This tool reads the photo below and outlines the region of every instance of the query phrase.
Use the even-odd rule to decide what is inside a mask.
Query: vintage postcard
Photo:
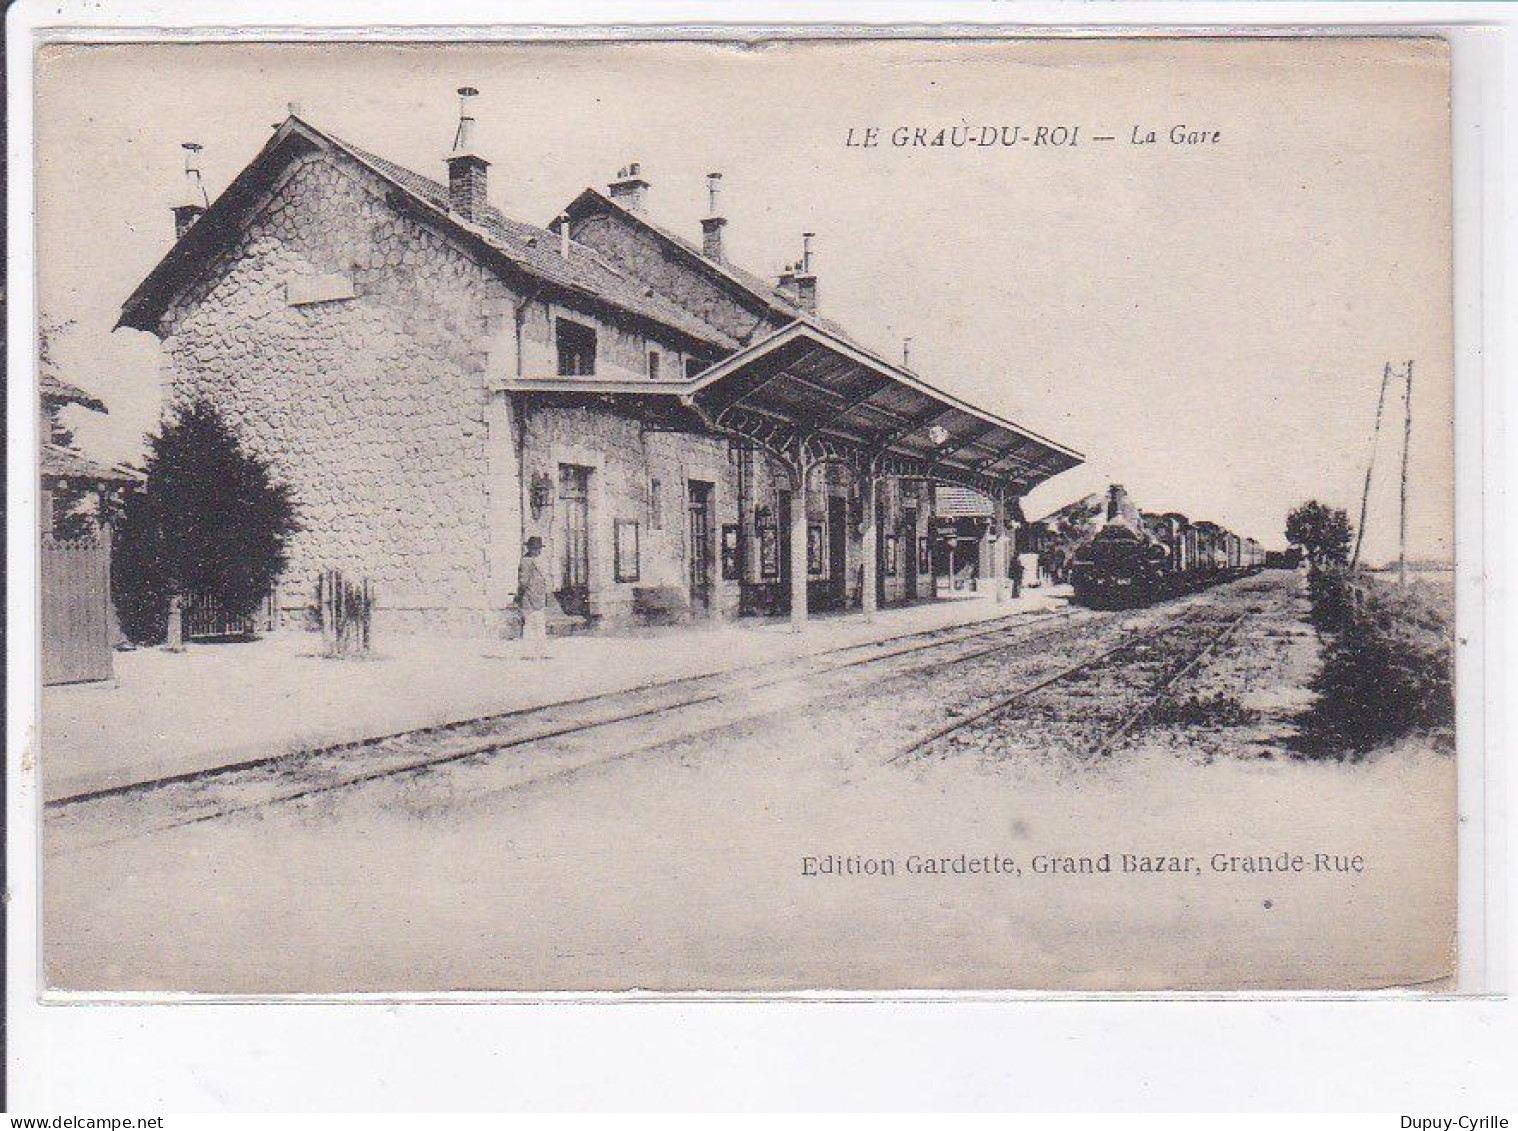
[[[1454,388],[1449,47],[1437,35],[1368,37],[674,39],[423,43],[43,43],[35,67],[37,228],[43,964],[48,990],[216,993],[1364,990],[1456,987]]]

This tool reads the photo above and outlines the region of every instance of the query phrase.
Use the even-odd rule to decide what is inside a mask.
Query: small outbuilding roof
[[[42,372],[39,377],[39,393],[44,401],[50,401],[56,404],[76,404],[96,412],[108,413],[106,405],[99,399],[77,387],[46,372]]]
[[[126,483],[143,481],[142,473],[122,466],[107,466],[96,461],[75,450],[44,442],[41,447],[39,469],[41,478],[48,480],[75,479],[96,482]]]
[[[994,506],[991,500],[978,492],[962,487],[947,485],[937,488],[935,494],[935,514],[940,517],[949,518],[978,518],[991,516],[994,512]]]

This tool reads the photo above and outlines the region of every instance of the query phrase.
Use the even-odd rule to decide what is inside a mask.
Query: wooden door
[[[835,607],[846,607],[848,600],[847,551],[847,499],[831,495],[828,499],[828,542],[830,593],[830,603]]]
[[[590,529],[589,513],[590,468],[564,464],[559,467],[558,523],[557,538],[560,548],[559,585],[555,594],[565,614],[584,617],[589,615]]]
[[[693,612],[708,613],[712,606],[712,497],[713,489],[712,484],[690,481],[688,494],[690,602]]]
[[[906,510],[903,514],[903,519],[898,539],[899,563],[904,575],[904,598],[909,601],[918,598],[918,571],[917,538],[918,514],[916,510]]]
[[[113,676],[110,630],[110,544],[100,537],[68,542],[56,542],[50,537],[44,537],[41,549],[41,654],[44,685],[107,680]]]

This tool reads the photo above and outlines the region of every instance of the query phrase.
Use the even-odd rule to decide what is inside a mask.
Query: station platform
[[[45,688],[38,758],[31,760],[24,788],[41,788],[45,802],[251,762],[639,687],[960,625],[1064,608],[1068,589],[1026,589],[1022,596],[997,603],[988,592],[960,594],[909,606],[881,609],[867,622],[858,611],[814,614],[805,632],[792,633],[787,618],[748,619],[666,628],[619,636],[587,635],[552,639],[546,659],[524,659],[518,642],[410,636],[380,639],[371,658],[342,660],[323,657],[315,633],[280,633],[256,641],[191,645],[181,654],[149,648],[116,653],[114,682]]]

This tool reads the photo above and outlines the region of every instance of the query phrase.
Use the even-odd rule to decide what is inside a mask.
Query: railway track
[[[1098,756],[1107,756],[1167,697],[1174,686],[1197,670],[1234,635],[1255,610],[1249,609],[1235,616],[1199,651],[1172,673],[1166,676],[1138,708],[1104,738],[1091,752]]]
[[[599,692],[527,707],[348,742],[243,761],[234,764],[85,792],[48,801],[45,809],[60,810],[88,802],[273,767],[315,757],[344,754],[407,739],[423,739],[489,729],[511,721],[670,688],[691,686],[731,678],[734,672],[716,672],[677,677],[612,692]],[[988,637],[1039,623],[1081,616],[1088,610],[1072,609],[1061,612],[1031,616],[1017,612],[976,622],[924,630],[829,649],[803,657],[784,657],[759,663],[743,670],[747,673],[757,673],[850,653],[875,650],[871,655],[838,662],[813,671],[841,670],[937,647]],[[901,646],[901,641],[924,640],[920,645]]]
[[[1123,688],[1139,701],[1129,709],[1121,712],[1116,719],[1097,720],[1098,736],[1082,744],[1087,757],[1108,756],[1166,696],[1178,682],[1193,673],[1230,638],[1253,612],[1252,608],[1219,622],[1206,620],[1201,608],[1193,606],[1166,622],[1131,634],[1111,646],[1084,657],[1011,692],[920,737],[887,760],[899,764],[922,758],[954,740],[1006,730],[1011,716],[1037,702],[1041,695],[1066,689],[1072,683],[1088,680],[1105,672],[1121,672],[1119,683],[1142,665],[1129,662],[1137,651],[1196,627],[1203,628],[1201,643],[1183,649],[1177,662],[1161,665],[1158,678],[1139,688]],[[1051,719],[1066,723],[1067,716],[1080,715],[1086,724],[1098,695],[1086,689],[1070,704],[1075,710],[1062,713],[1058,702],[1039,704],[1046,728]]]
[[[50,802],[46,809],[55,817],[123,803],[131,805],[136,826],[131,833],[90,845],[246,814],[392,778],[421,773],[499,754],[594,736],[599,743],[576,768],[619,758],[626,747],[607,738],[605,732],[674,714],[731,705],[735,710],[757,693],[799,684],[804,699],[837,692],[836,682],[856,674],[876,678],[884,665],[890,679],[972,663],[1025,645],[1036,630],[1107,622],[1113,615],[1077,609],[1032,616],[1013,614],[990,623],[931,630],[848,646],[807,657],[774,660],[742,671],[685,677],[622,692],[580,698],[442,727],[429,728],[366,743],[286,755],[255,763]],[[562,773],[562,764],[545,768],[545,777]],[[732,722],[731,711],[719,721]]]

